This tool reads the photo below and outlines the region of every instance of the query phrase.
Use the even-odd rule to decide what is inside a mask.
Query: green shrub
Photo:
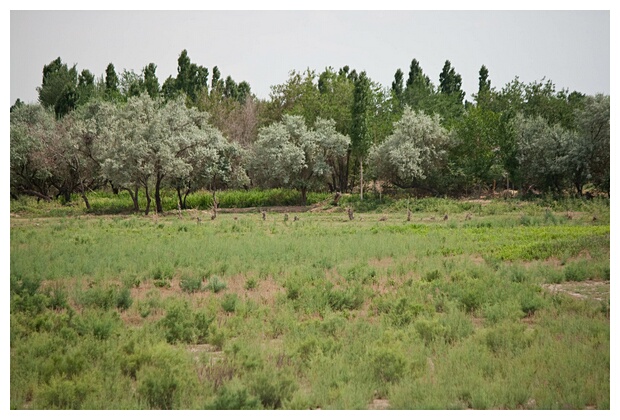
[[[267,409],[276,409],[281,408],[283,403],[291,398],[297,386],[292,376],[280,370],[272,369],[259,371],[254,377],[249,390],[258,397],[263,407]]]
[[[226,283],[223,281],[217,276],[214,276],[210,278],[205,287],[206,290],[209,290],[213,292],[213,293],[217,293],[223,290],[227,287]]]
[[[167,342],[173,344],[178,342],[189,343],[193,343],[196,338],[196,332],[194,324],[193,314],[186,301],[180,302],[176,301],[169,305],[165,316],[160,320],[160,324],[164,329]]]
[[[419,319],[415,321],[414,326],[416,331],[428,346],[433,342],[443,338],[445,335],[447,330],[446,327],[441,324],[439,320]]]
[[[407,325],[413,321],[423,310],[423,306],[416,303],[411,303],[407,297],[402,297],[391,304],[389,310],[388,315],[391,322],[394,326],[401,327]]]
[[[226,294],[223,299],[221,303],[221,306],[224,311],[230,313],[235,312],[236,309],[239,302],[239,298],[238,298],[237,294]]]
[[[492,325],[505,320],[510,320],[514,321],[523,317],[524,313],[521,309],[521,304],[518,300],[512,299],[513,300],[504,301],[485,305],[482,310],[482,313],[487,322]]]
[[[488,348],[494,353],[498,353],[507,352],[515,354],[528,347],[532,344],[536,334],[535,330],[527,330],[525,324],[510,322],[504,322],[487,331],[484,337],[484,341]]]
[[[334,289],[329,290],[328,295],[328,303],[331,308],[338,311],[347,309],[350,310],[361,308],[365,298],[363,289],[359,286],[345,289],[344,290]]]
[[[586,280],[590,277],[589,262],[585,261],[578,261],[571,263],[567,264],[564,269],[564,277],[566,281],[573,281],[580,282]]]
[[[403,356],[390,349],[382,349],[374,352],[371,358],[371,368],[375,378],[382,383],[394,383],[401,379],[405,374],[407,367],[407,361]]]
[[[245,388],[239,387],[236,388],[225,386],[219,388],[216,398],[204,408],[208,410],[255,410],[260,408],[261,406],[258,398],[251,396]]]
[[[158,280],[154,280],[153,284],[157,287],[160,288],[164,288],[168,289],[171,287],[171,283],[169,280],[165,279],[160,279]]]
[[[244,289],[249,290],[254,290],[257,286],[257,279],[255,278],[250,278],[248,279],[247,279],[244,285]]]
[[[42,409],[79,410],[90,393],[93,392],[93,385],[84,380],[68,379],[60,377],[53,377],[48,384],[44,385],[37,396],[36,407]]]
[[[149,409],[166,410],[174,409],[177,403],[178,397],[177,392],[179,388],[179,382],[171,370],[164,366],[148,366],[140,370],[138,382],[138,394],[147,402]]]
[[[122,288],[118,293],[116,297],[116,307],[122,311],[126,310],[132,305],[133,301],[130,290],[127,288]]]
[[[202,279],[195,276],[183,275],[180,281],[179,285],[181,289],[185,292],[190,293],[194,293],[200,291],[202,288]]]
[[[104,311],[96,309],[90,309],[84,311],[81,315],[74,317],[73,321],[76,331],[81,335],[91,335],[98,339],[105,340],[111,337],[113,333],[121,328],[122,322],[117,312],[113,311]]]
[[[439,280],[441,277],[440,271],[436,269],[426,272],[422,278],[422,280],[429,282],[436,281],[434,280]]]

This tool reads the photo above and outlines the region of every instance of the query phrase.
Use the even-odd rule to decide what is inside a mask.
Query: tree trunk
[[[145,215],[148,215],[150,210],[151,200],[150,193],[149,195],[148,185],[145,185],[145,193],[147,202],[145,211]]]
[[[360,157],[360,201],[363,201],[363,188],[364,184],[363,175],[363,161]]]
[[[87,210],[91,210],[91,207],[87,196],[85,192],[85,190],[83,184],[81,186],[81,196],[83,199]]]
[[[301,205],[304,206],[306,205],[307,199],[307,187],[303,187],[300,189],[301,195]]]
[[[181,194],[181,187],[179,186],[177,186],[176,189],[178,197],[178,202],[180,203],[181,207],[181,209],[185,210],[185,204],[183,198]]]
[[[155,195],[156,211],[161,214],[163,214],[163,210],[161,198],[160,191],[161,182],[163,178],[163,175],[156,175]]]
[[[188,187],[185,192],[183,197],[183,201],[182,203],[183,209],[187,209],[187,204],[186,202],[187,198],[191,191],[191,187]]]
[[[127,191],[129,193],[133,203],[133,211],[138,212],[139,212],[138,194],[139,188],[137,185],[134,192],[129,188],[121,188]]]

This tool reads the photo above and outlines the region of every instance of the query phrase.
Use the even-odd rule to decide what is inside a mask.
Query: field
[[[95,215],[76,212],[64,217],[40,217],[42,213],[12,213],[10,235],[10,404],[13,409],[498,409],[610,409],[610,210],[608,201],[524,202],[513,200],[463,202],[430,198],[409,203],[413,214],[408,222],[405,200],[354,214],[350,221],[343,207],[315,206],[312,211],[285,214],[267,210],[264,221],[260,212],[222,213],[213,221],[208,210],[171,211],[163,215]]]

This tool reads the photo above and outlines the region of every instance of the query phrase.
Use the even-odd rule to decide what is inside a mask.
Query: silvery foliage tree
[[[53,163],[47,155],[47,145],[57,133],[57,124],[54,114],[40,105],[23,105],[15,109],[10,115],[10,177],[11,193],[14,198],[19,194],[26,194],[49,200],[52,191]]]
[[[576,117],[578,137],[578,150],[572,153],[573,161],[578,169],[584,167],[588,170],[582,172],[574,171],[573,176],[573,183],[581,195],[583,185],[586,180],[591,182],[597,187],[609,193],[610,187],[610,96],[600,94],[586,97],[584,107],[576,112]]]
[[[150,211],[151,193],[154,189],[157,212],[162,212],[161,189],[165,180],[181,180],[219,171],[225,174],[232,171],[232,165],[222,165],[222,160],[218,156],[226,154],[227,142],[220,133],[207,123],[208,115],[185,106],[185,99],[181,96],[164,104],[159,100],[153,99],[145,93],[137,97],[130,98],[125,106],[120,110],[117,125],[117,134],[113,140],[103,166],[104,174],[117,185],[130,191],[133,197],[137,197],[137,192],[140,187],[144,188],[147,202],[146,215]]]
[[[394,124],[394,132],[381,144],[372,148],[370,154],[374,178],[388,181],[402,188],[431,188],[423,183],[429,178],[442,167],[448,143],[448,132],[441,126],[438,114],[430,116],[421,111],[417,112],[406,106],[401,119]]]
[[[350,142],[349,137],[338,133],[335,128],[335,122],[331,120],[317,119],[315,123],[315,129],[307,129],[302,116],[284,115],[281,121],[260,129],[258,139],[253,148],[250,164],[250,169],[253,179],[258,185],[269,187],[290,187],[298,189],[301,193],[303,206],[306,202],[307,192],[312,187],[326,185],[334,172],[334,168],[340,158],[346,155]]]
[[[78,189],[89,209],[89,203],[85,193],[87,187],[94,187],[109,182],[102,173],[102,164],[110,152],[110,148],[117,133],[118,111],[117,107],[109,102],[98,99],[89,102],[79,108],[70,115],[71,123],[69,133],[72,140],[74,156],[73,165],[75,172],[78,177]],[[137,196],[133,204],[137,211]],[[112,183],[113,187],[116,191],[116,186]]]
[[[517,146],[518,150],[517,156],[523,184],[522,189],[528,190],[535,188],[545,191],[553,191],[559,194],[566,188],[571,172],[575,169],[574,165],[575,159],[570,155],[575,153],[575,148],[578,142],[576,133],[563,128],[559,124],[551,125],[542,117],[525,117],[519,113],[514,120]]]
[[[173,175],[170,180],[177,192],[179,201],[183,209],[187,208],[186,203],[187,196],[196,189],[205,187],[212,190],[230,187],[234,188],[247,186],[250,182],[244,167],[247,152],[237,143],[228,141],[219,130],[210,126],[206,126],[202,128],[203,141],[188,150],[183,154],[186,161],[191,167],[190,172],[179,172]]]

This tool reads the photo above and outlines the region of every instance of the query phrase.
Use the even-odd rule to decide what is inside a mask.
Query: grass
[[[496,201],[485,205],[441,199],[416,200],[412,221],[406,223],[406,202],[395,201],[365,212],[357,211],[353,222],[342,211],[305,212],[297,222],[268,213],[264,222],[260,213],[220,214],[216,220],[196,223],[194,211],[154,218],[137,215],[46,217],[55,204],[19,210],[19,217],[11,217],[10,292],[10,403],[12,409],[368,409],[376,399],[385,400],[392,409],[610,409],[609,207],[604,203],[561,203]]]

